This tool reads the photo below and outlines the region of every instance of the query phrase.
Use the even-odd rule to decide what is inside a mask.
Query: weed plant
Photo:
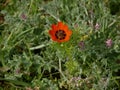
[[[120,15],[120,0],[2,0],[0,3],[0,90],[120,90]],[[52,25],[56,24],[60,21],[67,25],[72,32],[72,34],[69,41],[60,43],[52,40],[49,33],[48,33]]]

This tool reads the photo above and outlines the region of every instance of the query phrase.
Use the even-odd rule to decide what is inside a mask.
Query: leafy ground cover
[[[119,90],[120,88],[120,0],[0,0],[0,90]]]

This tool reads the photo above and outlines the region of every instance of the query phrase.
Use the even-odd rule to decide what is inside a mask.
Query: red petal
[[[63,30],[68,30],[68,26],[66,25],[65,24],[63,28],[65,29]]]
[[[56,30],[57,28],[57,26],[53,24],[52,26],[51,26],[53,30]]]
[[[64,24],[62,22],[58,22],[58,27],[59,29],[63,29]]]
[[[52,35],[53,35],[53,31],[51,30],[49,30],[49,34]]]

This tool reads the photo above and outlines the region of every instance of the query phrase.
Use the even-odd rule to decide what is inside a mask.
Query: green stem
[[[57,21],[60,22],[60,19],[48,11],[46,11],[47,13]]]
[[[49,42],[48,44],[44,45],[46,44],[38,45],[40,46],[31,47],[30,50],[33,50],[40,49],[49,45],[51,44]]]
[[[67,79],[63,73],[62,71],[61,64],[61,59],[59,59],[59,71],[60,73],[67,82]]]
[[[29,15],[32,5],[34,0],[31,0],[30,5],[28,12],[28,16]]]

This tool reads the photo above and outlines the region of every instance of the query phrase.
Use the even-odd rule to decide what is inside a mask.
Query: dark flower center
[[[63,30],[59,30],[55,32],[55,35],[57,39],[61,40],[65,39],[66,35],[65,31]]]

